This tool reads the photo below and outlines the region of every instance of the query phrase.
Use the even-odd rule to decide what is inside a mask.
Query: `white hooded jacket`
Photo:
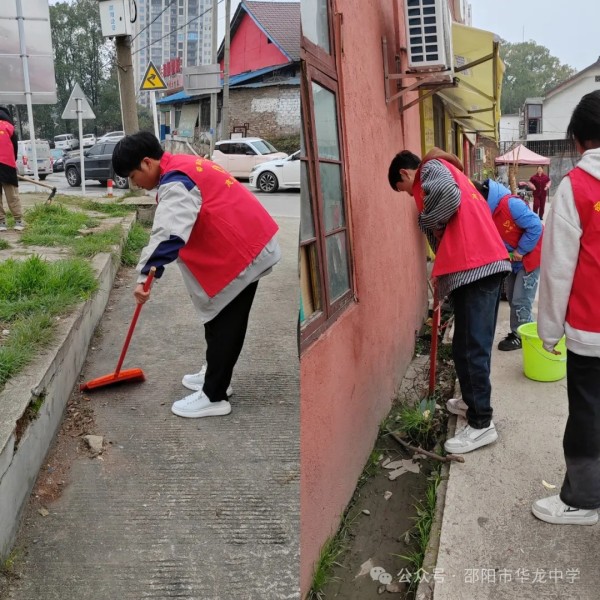
[[[558,188],[547,220],[542,247],[541,272],[538,311],[538,332],[547,350],[553,349],[563,335],[566,335],[567,348],[578,355],[594,357],[600,357],[600,333],[579,330],[572,327],[566,322],[566,314],[579,254],[582,229],[578,212],[575,205],[570,178],[564,177]],[[591,175],[600,180],[600,148],[585,151],[577,166]]]

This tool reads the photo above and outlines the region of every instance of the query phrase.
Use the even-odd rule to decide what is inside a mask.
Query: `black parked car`
[[[84,150],[85,164],[85,174],[86,180],[93,179],[100,181],[101,184],[105,185],[109,179],[112,179],[116,188],[125,189],[128,187],[128,179],[119,176],[115,174],[112,168],[112,154],[117,142],[101,142],[88,149]],[[70,186],[75,187],[81,185],[80,156],[67,159],[64,165],[66,179]]]

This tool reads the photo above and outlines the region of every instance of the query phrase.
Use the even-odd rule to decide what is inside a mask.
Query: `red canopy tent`
[[[527,148],[523,145],[519,145],[507,153],[495,159],[495,165],[550,165],[550,159],[537,154]]]

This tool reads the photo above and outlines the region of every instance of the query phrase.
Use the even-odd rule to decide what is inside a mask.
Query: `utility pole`
[[[210,127],[211,131],[210,148],[210,157],[212,158],[213,153],[217,136],[217,93],[211,93],[210,116]],[[217,59],[218,49],[217,45],[218,41],[218,0],[213,0],[212,13],[212,25],[211,29],[212,39],[212,64],[217,64]]]
[[[231,0],[225,0],[225,28],[224,51],[224,68],[223,91],[222,120],[222,132],[224,136],[229,137],[229,131],[230,127],[229,122],[229,84],[230,62],[230,48],[231,26],[230,22]]]
[[[133,65],[131,49],[131,35],[124,36],[115,36],[117,58],[119,89],[120,93],[123,129],[127,135],[135,133],[139,130],[138,118]]]

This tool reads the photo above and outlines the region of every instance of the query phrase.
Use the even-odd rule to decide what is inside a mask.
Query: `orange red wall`
[[[245,14],[231,41],[230,58],[230,76],[275,65],[286,64],[290,61],[276,45],[269,42],[269,38],[257,25],[249,15]],[[221,69],[224,64],[221,60]]]
[[[314,343],[301,355],[301,587],[303,596],[310,587],[314,565],[327,538],[335,533],[377,436],[379,424],[389,411],[395,391],[412,357],[416,330],[420,328],[426,308],[425,243],[417,227],[417,213],[413,199],[390,189],[387,176],[389,163],[395,154],[405,148],[421,154],[420,118],[418,105],[400,115],[397,100],[386,107],[385,101],[381,38],[387,36],[391,70],[395,70],[394,54],[403,44],[403,17],[388,0],[338,0],[336,4],[342,20],[343,55],[341,59],[342,107],[345,122],[346,168],[349,190],[349,207],[357,302],[349,309]]]

